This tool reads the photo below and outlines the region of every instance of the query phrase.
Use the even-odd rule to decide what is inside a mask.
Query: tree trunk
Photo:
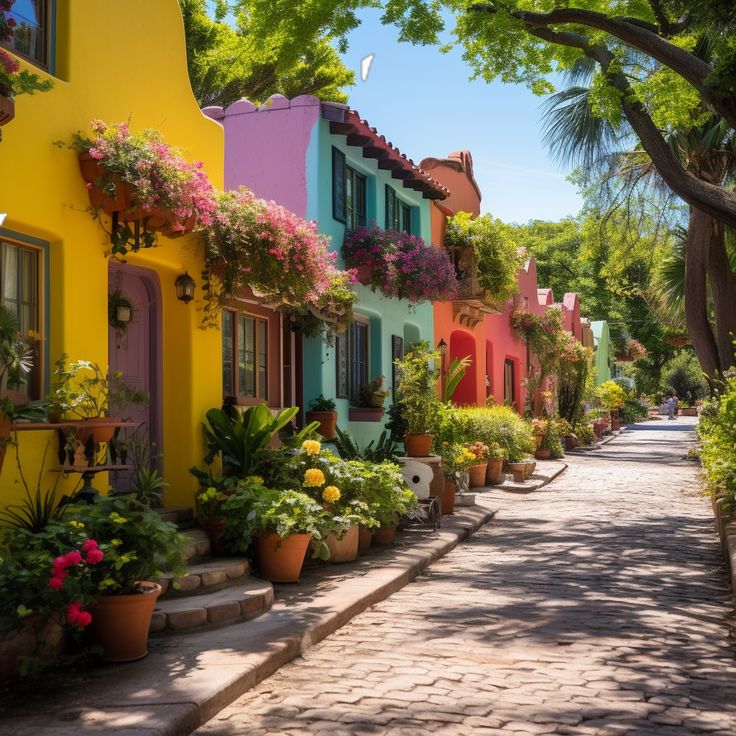
[[[691,206],[687,239],[685,277],[685,312],[688,331],[694,349],[704,373],[711,380],[715,377],[720,365],[716,343],[708,317],[707,304],[707,265],[712,219],[709,215]]]
[[[727,253],[725,243],[725,228],[721,223],[712,220],[707,263],[707,273],[710,284],[715,315],[715,336],[719,360],[719,367],[722,372],[734,366],[734,341],[736,337],[736,282]]]

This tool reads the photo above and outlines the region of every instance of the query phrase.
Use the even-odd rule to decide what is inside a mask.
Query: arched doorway
[[[453,402],[460,405],[474,405],[478,403],[477,388],[477,361],[475,340],[471,334],[460,330],[452,332],[450,339],[449,360],[470,357],[471,362],[463,378],[459,384],[452,398]]]

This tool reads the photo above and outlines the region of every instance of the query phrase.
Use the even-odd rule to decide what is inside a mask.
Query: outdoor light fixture
[[[0,228],[4,223],[4,222],[7,217],[7,213],[5,212],[0,212]]]
[[[445,340],[441,339],[438,344],[437,347],[438,352],[444,357],[447,353],[447,344]]]
[[[177,298],[185,303],[188,303],[194,299],[194,293],[196,284],[193,278],[186,272],[176,278],[175,285]]]

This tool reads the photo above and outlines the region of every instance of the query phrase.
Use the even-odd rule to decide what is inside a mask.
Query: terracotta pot
[[[306,413],[306,423],[317,421],[321,424],[316,431],[327,441],[335,440],[337,420],[338,416],[337,412],[321,412],[313,411]]]
[[[356,277],[358,282],[364,285],[369,285],[372,280],[373,270],[371,266],[367,265],[358,265],[360,266],[354,267],[357,272]]]
[[[542,448],[540,446],[535,453],[535,457],[540,460],[548,460],[551,456],[551,452],[550,448],[546,447]]]
[[[0,127],[12,121],[15,116],[15,109],[14,100],[4,96],[0,95]]]
[[[210,552],[212,555],[219,556],[226,554],[225,548],[222,541],[222,534],[226,525],[226,518],[216,518],[214,519],[203,520],[199,522],[200,526],[207,535],[210,543]]]
[[[407,456],[412,457],[429,457],[432,445],[434,439],[434,435],[426,434],[407,434],[404,439],[405,451]]]
[[[156,601],[162,590],[159,584],[152,582],[141,582],[142,593],[118,595],[101,595],[90,609],[92,620],[89,630],[92,637],[103,649],[103,659],[112,662],[126,662],[138,660],[146,656],[149,632],[152,616]]]
[[[327,536],[325,540],[330,552],[330,557],[329,561],[335,563],[340,563],[353,561],[357,558],[359,546],[359,528],[357,524],[352,524],[345,533],[342,539],[338,539],[334,532],[330,532]]]
[[[8,682],[19,676],[19,668],[23,659],[28,658],[38,658],[44,663],[56,662],[63,653],[65,639],[63,626],[57,618],[37,615],[33,615],[23,620],[21,628],[0,636],[0,684]]]
[[[356,407],[349,408],[349,413],[348,417],[350,421],[376,422],[380,422],[384,415],[384,408]]]
[[[85,181],[93,185],[88,191],[90,202],[93,208],[102,209],[108,214],[125,212],[132,209],[133,187],[117,177],[113,177],[116,193],[114,197],[109,196],[106,192],[94,185],[95,181],[106,173],[98,161],[94,159],[87,153],[80,153],[79,158],[81,172]],[[143,216],[142,211],[139,218]]]
[[[685,407],[680,409],[680,414],[683,416],[697,416],[697,408],[693,407]]]
[[[10,442],[12,435],[12,421],[8,416],[1,412],[0,413],[0,472],[2,469],[8,443]]]
[[[469,477],[469,487],[483,487],[485,484],[487,467],[488,463],[481,463],[472,466],[468,469]]]
[[[454,513],[455,497],[457,489],[457,485],[455,481],[447,478],[445,478],[441,502],[442,515],[450,515]]]
[[[515,462],[508,464],[508,470],[512,473],[514,482],[519,483],[525,482],[526,478],[527,462]]]
[[[196,214],[193,213],[185,220],[179,222],[180,227],[176,229],[174,227],[174,221],[170,221],[167,225],[161,228],[162,234],[169,238],[176,238],[181,237],[189,233],[196,226]]]
[[[261,576],[272,582],[298,582],[305,557],[311,540],[311,534],[293,534],[288,537],[283,538],[273,532],[257,537],[257,557]]]
[[[570,450],[574,449],[580,446],[580,442],[577,436],[573,434],[564,437],[565,449]]]
[[[503,458],[490,458],[487,464],[486,477],[485,481],[487,485],[497,485],[503,482],[503,468],[504,462]]]
[[[396,534],[396,526],[392,526],[388,527],[379,527],[374,530],[373,539],[374,544],[383,545],[389,545],[394,543]]]
[[[536,461],[526,461],[525,478],[530,479],[536,467]]]
[[[373,541],[374,533],[373,529],[368,527],[360,526],[359,529],[359,536],[358,549],[363,550],[368,549],[371,545]]]
[[[107,443],[112,439],[116,428],[120,426],[122,420],[118,417],[111,418],[107,417],[99,417],[84,420],[80,423],[76,433],[76,437],[81,444],[85,445],[90,437],[94,437],[94,444]]]
[[[618,411],[612,411],[611,414],[611,421],[610,419],[611,426],[612,431],[618,431],[620,428],[620,417]]]

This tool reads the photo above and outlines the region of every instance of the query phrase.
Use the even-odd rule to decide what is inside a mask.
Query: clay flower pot
[[[331,441],[335,439],[338,414],[334,412],[312,411],[314,412],[306,412],[306,423],[317,421],[321,424],[316,431],[327,441]]]
[[[214,518],[200,521],[200,526],[207,535],[210,543],[210,551],[212,555],[221,556],[226,553],[222,540],[222,534],[226,525],[226,518]]]
[[[369,548],[373,542],[374,532],[372,528],[365,527],[361,525],[359,528],[359,538],[358,547],[359,551],[361,551]]]
[[[526,481],[527,462],[512,462],[508,463],[508,467],[513,477],[514,483],[522,483]]]
[[[132,186],[115,176],[113,180],[116,192],[114,197],[95,186],[95,181],[106,173],[104,169],[89,153],[82,152],[79,156],[80,170],[85,181],[92,186],[88,190],[91,206],[95,209],[102,209],[108,214],[127,212],[132,209],[132,200],[133,190]],[[139,216],[134,219],[141,219],[144,215],[141,211]],[[130,212],[127,216],[130,220]]]
[[[434,435],[426,434],[407,434],[404,439],[405,451],[407,456],[412,457],[429,457],[434,437]]]
[[[353,561],[357,558],[359,546],[359,529],[358,525],[352,524],[340,540],[335,533],[331,531],[326,537],[325,541],[330,551],[330,562],[337,563],[348,562]]]
[[[98,417],[84,420],[79,423],[76,434],[78,441],[85,446],[90,437],[94,437],[94,443],[97,444],[110,442],[114,435],[115,429],[120,426],[122,420],[118,417]]]
[[[149,632],[152,616],[156,601],[162,590],[159,584],[152,582],[141,582],[141,593],[118,595],[100,595],[91,610],[92,622],[89,628],[90,634],[103,650],[103,658],[110,662],[126,662],[138,660],[146,656]]]
[[[374,530],[373,539],[373,543],[380,545],[389,545],[394,543],[396,534],[396,526],[391,526],[387,527],[379,527]]]
[[[445,477],[441,501],[441,510],[443,515],[450,515],[454,513],[455,497],[457,490],[457,486],[456,481]]]
[[[268,533],[258,537],[256,546],[259,569],[261,576],[272,582],[298,582],[305,556],[311,540],[311,534],[293,534],[288,537],[284,538],[274,533]]]
[[[0,127],[12,121],[15,116],[15,105],[13,100],[0,94]]]
[[[504,462],[503,458],[490,458],[487,464],[486,477],[485,481],[486,485],[497,485],[503,482],[503,466]]]
[[[536,462],[532,460],[533,461],[526,461],[525,466],[526,464],[525,473],[525,479],[530,479],[536,467]]]
[[[355,267],[356,273],[356,277],[357,281],[363,285],[368,285],[372,282],[373,268],[369,265],[359,265]]]
[[[540,460],[546,460],[550,459],[551,455],[551,450],[547,447],[539,447],[535,453],[535,457]]]
[[[469,487],[484,487],[486,480],[487,463],[481,463],[472,466],[468,469],[469,475]]]

